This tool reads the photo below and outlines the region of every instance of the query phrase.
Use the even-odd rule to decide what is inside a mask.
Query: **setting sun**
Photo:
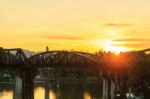
[[[129,48],[120,46],[114,46],[114,44],[122,44],[125,42],[116,42],[109,40],[102,40],[104,41],[99,41],[100,43],[98,44],[103,45],[101,46],[105,49],[103,50],[107,52],[112,52],[116,54],[116,55],[120,53],[121,52],[125,52],[131,50]]]
[[[107,49],[107,51],[115,53],[117,55],[121,53],[119,52],[124,52],[128,51],[128,49],[124,47],[119,47],[113,46],[109,46]]]

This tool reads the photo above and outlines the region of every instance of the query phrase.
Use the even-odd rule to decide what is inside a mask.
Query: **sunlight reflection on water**
[[[45,99],[45,89],[42,87],[37,87],[34,91],[34,98],[37,99]],[[50,89],[49,94],[50,99],[59,99],[57,97],[57,93],[52,90],[51,91]]]
[[[57,99],[57,94],[52,90],[51,89],[49,95],[50,99]]]
[[[101,99],[100,96],[101,98],[100,92],[99,92],[101,88],[99,85],[95,84],[87,84],[83,83],[83,85],[78,83],[68,83],[64,84],[60,84],[58,88],[58,84],[50,84],[50,86],[48,87],[45,86],[45,84],[41,85],[37,85],[34,90],[34,99],[46,99],[46,98],[48,99],[47,97],[49,97],[49,99],[97,99]],[[8,92],[7,88],[3,87],[5,88],[0,88],[1,92],[0,90],[0,99],[13,99],[13,88],[10,86],[9,85],[10,89]]]
[[[92,99],[91,95],[89,94],[91,93],[85,92],[84,95],[84,99]]]
[[[37,99],[44,99],[45,97],[44,98],[45,92],[45,91],[43,87],[37,87],[34,91],[34,98]]]
[[[4,92],[0,92],[0,99],[13,99],[13,91],[2,91]]]

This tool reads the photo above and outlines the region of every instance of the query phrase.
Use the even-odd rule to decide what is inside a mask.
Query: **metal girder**
[[[150,51],[150,48],[146,49],[139,51],[142,52]]]
[[[6,49],[0,48],[0,67],[1,69],[5,68],[8,69],[6,68],[11,68],[18,69],[13,66],[19,66],[23,61],[27,59],[27,58],[22,49],[19,48],[15,49]]]
[[[85,56],[85,52],[84,54],[78,52],[66,51],[48,51],[50,52],[46,52],[38,54],[29,58],[23,62],[24,64],[32,66],[35,66],[35,68],[38,67],[42,68],[43,67],[60,67],[64,66],[65,67],[69,67],[73,68],[73,66],[79,67],[83,68],[81,67],[88,67],[93,66],[93,68],[96,64],[96,61],[94,60],[90,57]]]

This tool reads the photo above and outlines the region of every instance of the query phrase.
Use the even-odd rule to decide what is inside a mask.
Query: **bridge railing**
[[[24,64],[33,66],[38,67],[62,67],[63,64],[63,67],[69,67],[73,68],[73,66],[77,66],[82,68],[84,66],[95,65],[93,64],[97,62],[96,61],[92,59],[91,58],[84,55],[80,53],[65,51],[48,51],[50,52],[46,52],[40,53],[31,57],[24,61]]]
[[[25,60],[27,59],[27,58],[22,49],[19,48],[15,49],[6,49],[0,48],[0,64],[1,68],[10,67],[11,68],[12,67],[13,69],[13,66],[16,66],[20,64]]]

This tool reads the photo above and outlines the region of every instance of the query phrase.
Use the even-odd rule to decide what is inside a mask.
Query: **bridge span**
[[[18,75],[16,78],[16,88],[15,90],[16,94],[21,94],[18,96],[19,95],[14,95],[14,99],[34,99],[33,88],[34,85],[33,80],[36,75],[37,70],[40,68],[48,68],[46,67],[53,68],[77,68],[94,69],[98,76],[103,78],[103,99],[115,99],[115,96],[119,90],[120,93],[122,97],[118,99],[124,99],[125,95],[124,91],[126,86],[126,79],[122,79],[121,75],[122,76],[127,77],[127,75],[119,73],[108,68],[107,63],[110,62],[109,55],[104,55],[100,53],[98,54],[94,54],[82,52],[74,51],[48,51],[37,54],[30,57],[27,57],[23,50],[21,48],[11,49],[0,48],[0,69],[3,70],[9,70],[10,72],[15,71]],[[135,52],[136,55],[143,55],[146,51],[150,51],[150,49],[146,49],[138,52]],[[130,65],[129,63],[124,61],[120,62]]]

